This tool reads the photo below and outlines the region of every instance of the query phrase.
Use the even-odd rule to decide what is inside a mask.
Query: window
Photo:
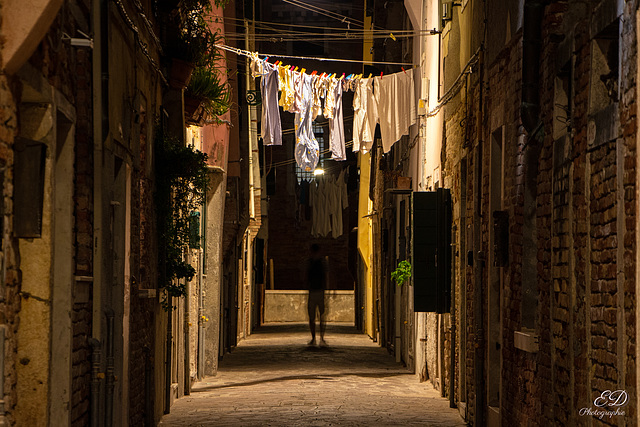
[[[322,169],[324,166],[324,162],[323,153],[325,149],[324,134],[324,130],[322,126],[314,121],[313,125],[313,131],[319,147],[319,160],[316,169]],[[303,171],[296,163],[296,176],[298,183],[304,180],[311,181],[314,177],[314,171]]]

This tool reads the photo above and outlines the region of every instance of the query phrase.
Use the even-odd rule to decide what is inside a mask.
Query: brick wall
[[[2,237],[3,244],[2,255],[6,270],[5,282],[3,285],[4,297],[0,303],[0,323],[6,325],[5,334],[6,334],[4,368],[4,398],[7,417],[10,424],[15,423],[12,412],[16,404],[16,373],[15,366],[17,359],[16,337],[19,319],[18,314],[20,310],[20,299],[19,294],[21,277],[17,262],[17,249],[15,239],[10,238],[12,227],[12,200],[13,188],[11,184],[13,157],[12,147],[17,128],[16,108],[13,95],[6,76],[0,74],[0,159],[6,162],[5,183],[3,187],[2,202],[4,206],[4,211]]]
[[[130,313],[130,337],[129,374],[130,387],[129,394],[129,411],[130,425],[143,425],[150,416],[153,420],[154,406],[148,409],[152,414],[147,413],[146,403],[147,393],[146,386],[150,382],[150,395],[155,396],[155,385],[153,375],[148,378],[148,370],[153,362],[152,353],[156,346],[155,341],[154,321],[149,319],[156,319],[156,312],[159,308],[155,300],[137,297],[138,289],[157,289],[157,241],[155,228],[153,179],[149,172],[153,144],[148,140],[153,117],[149,106],[145,106],[146,113],[141,115],[140,128],[140,157],[132,175],[132,204],[131,235],[132,293]]]
[[[61,8],[51,27],[29,61],[49,82],[58,91],[75,107],[75,156],[74,167],[75,171],[73,195],[75,276],[93,276],[93,261],[92,257],[93,245],[93,181],[92,76],[91,51],[87,49],[79,49],[71,46],[60,38],[60,33],[75,34],[79,30],[89,34],[90,1],[80,0],[71,3],[65,3]],[[91,336],[92,314],[92,306],[89,300],[76,294],[72,314],[72,332],[73,336],[71,354],[72,369],[71,412],[71,425],[88,425],[90,408],[91,350],[88,340]],[[77,282],[76,286],[90,286]]]
[[[638,411],[637,399],[638,393],[637,387],[638,363],[636,359],[636,341],[637,297],[636,289],[637,255],[637,223],[636,201],[638,190],[636,186],[637,180],[637,135],[638,129],[637,118],[637,65],[638,45],[636,12],[638,8],[638,0],[625,2],[622,38],[622,58],[624,58],[622,69],[621,97],[622,103],[620,110],[621,117],[622,149],[623,154],[622,159],[621,194],[624,207],[624,233],[617,242],[625,247],[621,259],[617,262],[623,265],[624,281],[621,314],[618,318],[625,326],[624,332],[621,336],[622,344],[621,361],[625,369],[619,377],[619,383],[623,384],[629,395],[630,403],[628,407],[628,425],[638,425],[638,419],[634,416]]]
[[[84,49],[77,49],[75,57],[76,98],[76,137],[75,164],[76,174],[74,195],[75,235],[75,259],[77,276],[93,276],[93,227],[92,223],[93,213],[93,169],[92,88],[91,84],[92,72],[91,51]],[[90,301],[82,300],[74,302],[72,318],[73,328],[71,422],[75,427],[89,424],[90,413],[91,349],[88,341],[92,333],[92,305]],[[86,17],[90,14],[87,4],[80,4]]]
[[[625,5],[622,43],[622,83],[618,104],[619,114],[610,119],[619,123],[620,133],[614,139],[590,142],[588,130],[593,111],[589,110],[591,79],[599,77],[592,70],[590,21],[561,2],[547,7],[543,29],[543,47],[541,59],[541,100],[544,134],[535,163],[537,167],[537,202],[535,226],[537,234],[537,305],[536,326],[540,347],[538,353],[528,353],[514,347],[513,332],[521,329],[523,242],[523,171],[535,166],[524,161],[523,153],[538,144],[530,137],[526,149],[517,138],[518,100],[505,106],[505,205],[510,215],[510,261],[503,287],[502,375],[503,381],[501,417],[504,425],[584,425],[589,419],[578,414],[581,408],[594,406],[592,401],[605,390],[626,390],[632,403],[625,407],[627,424],[635,425],[635,271],[635,134],[636,130],[635,81],[636,65],[635,4]],[[568,131],[560,139],[552,130],[559,113],[554,108],[560,44],[567,37],[573,37],[572,109]],[[486,116],[493,114],[501,93],[519,93],[519,49],[507,47],[497,62],[489,65],[489,85]],[[486,197],[490,178],[487,171],[490,164],[485,150],[483,193]],[[620,419],[606,417],[596,423],[619,425]],[[487,219],[483,226],[484,250],[492,250],[486,245]],[[491,213],[484,207],[485,219]]]
[[[350,208],[343,211],[343,234],[336,239],[330,237],[311,237],[311,217],[300,213],[295,191],[295,165],[289,165],[276,168],[276,194],[269,196],[269,236],[267,260],[273,259],[275,284],[275,289],[302,289],[306,262],[311,243],[320,244],[323,255],[328,255],[330,264],[329,286],[333,289],[354,289],[354,281],[348,268],[348,238],[351,227],[349,223],[349,210],[358,208],[350,201]],[[273,163],[293,159],[293,141],[283,138],[283,147],[267,147],[267,160],[273,155]],[[345,162],[327,162],[335,165],[336,179],[341,167],[346,167]],[[283,129],[287,128],[286,118],[283,122]]]

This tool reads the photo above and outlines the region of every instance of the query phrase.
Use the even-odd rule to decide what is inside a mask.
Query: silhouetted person
[[[326,286],[326,269],[325,264],[320,254],[320,249],[318,244],[312,244],[310,250],[310,258],[308,262],[306,280],[309,292],[308,303],[309,325],[312,338],[308,345],[315,345],[316,341],[315,325],[316,311],[319,313],[320,329],[320,344],[325,345],[324,337],[325,325],[324,318],[325,304],[324,293]]]

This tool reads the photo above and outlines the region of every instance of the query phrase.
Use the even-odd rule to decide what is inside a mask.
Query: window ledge
[[[523,330],[521,331],[514,331],[514,346],[519,349],[528,352],[533,353],[537,353],[539,350],[539,339],[538,335],[532,330]]]

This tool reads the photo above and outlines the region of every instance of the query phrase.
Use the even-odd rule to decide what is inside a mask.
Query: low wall
[[[304,290],[265,290],[264,322],[304,322],[308,321],[307,305],[308,291]],[[353,290],[327,290],[325,293],[325,320],[328,322],[355,322],[355,313],[354,309],[355,299]]]

